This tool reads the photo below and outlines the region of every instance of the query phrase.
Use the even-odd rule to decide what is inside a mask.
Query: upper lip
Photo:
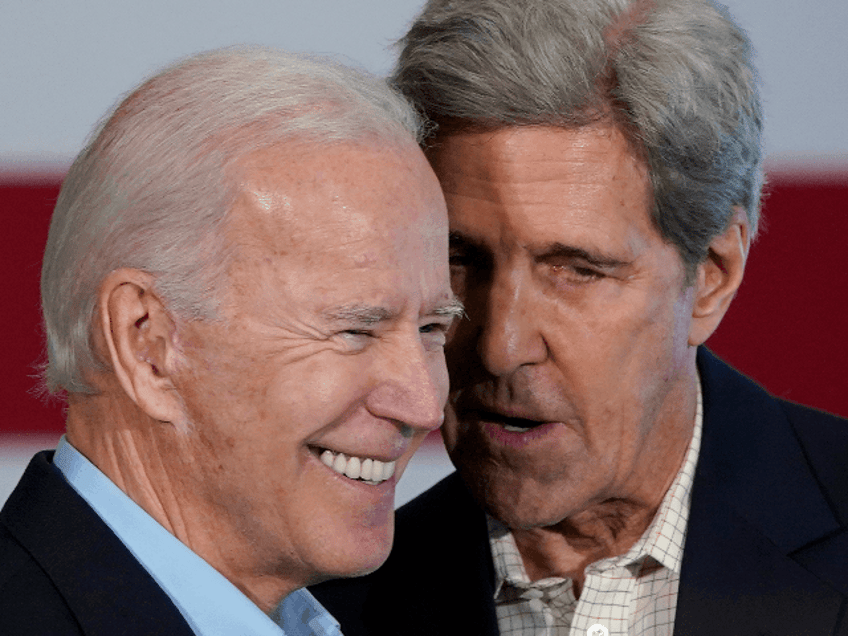
[[[460,396],[455,405],[457,413],[464,416],[474,416],[480,419],[493,421],[516,420],[524,420],[534,423],[541,423],[549,421],[531,410],[520,406],[513,405],[492,403],[467,394]]]
[[[534,426],[545,423],[545,420],[541,420],[536,418],[530,418],[512,415],[503,414],[496,411],[488,410],[463,411],[467,415],[476,416],[475,419],[504,424]]]
[[[307,445],[320,451],[325,449],[337,453],[341,453],[348,457],[358,457],[364,459],[368,458],[384,462],[398,461],[408,450],[408,444],[404,443],[401,447],[396,445],[389,451],[381,451],[352,449],[325,443],[310,443]]]

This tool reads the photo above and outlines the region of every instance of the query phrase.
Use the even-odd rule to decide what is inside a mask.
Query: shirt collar
[[[297,590],[285,598],[270,618],[220,573],[176,538],[132,500],[62,436],[52,461],[73,488],[82,496],[172,600],[195,633],[201,636],[229,636],[236,634],[259,636],[324,636],[340,635],[338,624],[306,589]]]
[[[699,453],[703,422],[703,410],[701,384],[698,377],[696,413],[692,436],[683,463],[674,480],[665,495],[652,522],[640,538],[625,555],[601,560],[591,566],[601,569],[622,565],[641,565],[648,556],[663,566],[679,574],[682,561],[683,548],[691,501],[691,491]],[[527,586],[530,582],[512,533],[500,522],[487,514],[488,533],[495,571],[495,598],[499,597],[505,582],[522,587]],[[556,576],[532,583],[543,589],[559,585],[564,579]]]
[[[624,555],[616,560],[624,564],[632,564],[640,562],[647,556],[679,575],[681,567],[685,537],[691,501],[691,493],[700,447],[703,424],[703,411],[701,390],[699,380],[698,385],[696,415],[692,437],[683,463],[674,481],[667,491],[655,516],[648,528],[636,544]]]

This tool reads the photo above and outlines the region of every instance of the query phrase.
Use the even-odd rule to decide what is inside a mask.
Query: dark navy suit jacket
[[[702,444],[694,482],[674,631],[675,636],[848,635],[848,420],[776,399],[703,349],[698,357],[704,399],[704,423]],[[345,636],[496,636],[498,632],[493,600],[494,576],[484,514],[455,473],[398,511],[395,544],[386,565],[368,577],[325,583],[310,590],[341,623]]]
[[[94,511],[68,484],[51,461],[52,451],[36,455],[0,513],[0,635],[63,636],[69,635],[104,636],[192,636],[193,632],[169,598]]]

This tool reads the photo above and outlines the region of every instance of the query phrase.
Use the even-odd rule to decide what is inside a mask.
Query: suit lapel
[[[454,473],[398,514],[398,541],[388,563],[379,572],[379,581],[365,611],[373,620],[373,625],[383,624],[386,611],[395,613],[391,634],[455,636],[497,636],[498,632],[494,604],[494,577],[484,514],[468,492],[458,475]],[[439,510],[438,517],[434,519],[433,510]]]
[[[704,394],[704,432],[701,452],[696,473],[682,569],[675,633],[681,635],[829,634],[846,633],[848,623],[838,632],[834,631],[845,611],[845,595],[824,581],[815,570],[815,561],[800,559],[809,545],[823,546],[846,537],[822,493],[788,421],[777,402],[704,351],[698,358]]]
[[[10,532],[30,553],[55,584],[87,635],[94,636],[112,636],[117,633],[129,636],[193,634],[174,604],[99,517],[67,483],[51,462],[52,453],[40,453],[30,463],[20,483],[9,499],[3,511],[3,520]]]
[[[733,511],[718,497],[704,493],[692,511],[685,549],[675,625],[676,636],[713,636],[717,634],[731,634],[735,636],[817,634],[833,634],[844,605],[844,597],[788,556],[765,536],[760,528],[752,525]]]

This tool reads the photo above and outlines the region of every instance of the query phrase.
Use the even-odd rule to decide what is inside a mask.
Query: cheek
[[[302,422],[304,427],[308,427],[313,431],[340,418],[354,405],[364,399],[368,383],[368,372],[354,356],[327,356],[324,360],[313,359],[306,364],[290,365],[280,369],[269,388],[269,402],[275,410],[286,412],[287,419],[297,422]]]
[[[440,349],[432,355],[430,363],[430,376],[438,393],[439,399],[442,404],[446,404],[450,389],[450,380],[448,372],[444,349]]]

